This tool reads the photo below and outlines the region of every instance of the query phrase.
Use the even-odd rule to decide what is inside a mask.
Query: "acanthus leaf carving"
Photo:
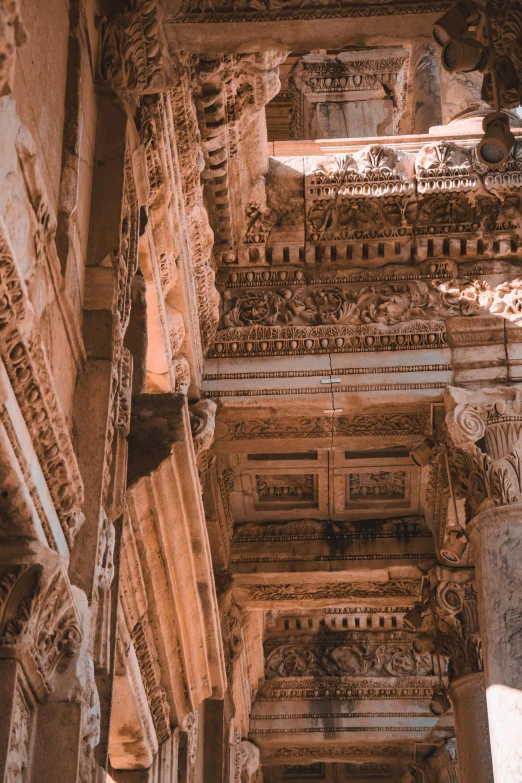
[[[316,677],[357,676],[376,677],[433,676],[434,670],[432,658],[429,654],[417,654],[409,641],[385,642],[379,641],[333,645],[285,645],[275,648],[267,655],[265,663],[265,675],[267,679],[282,677]]]
[[[388,582],[358,582],[351,583],[333,582],[318,586],[305,584],[257,584],[248,586],[248,600],[256,602],[277,602],[301,600],[330,600],[367,599],[372,597],[401,599],[418,597],[419,589],[419,583],[415,580],[392,580]]]
[[[51,690],[54,676],[65,671],[69,662],[79,650],[83,637],[82,624],[68,580],[60,571],[48,578],[40,566],[25,564],[4,569],[0,575],[0,646],[22,652],[25,648],[31,657],[46,689]]]
[[[500,387],[496,389],[484,389],[479,392],[471,392],[451,386],[444,392],[447,411],[446,424],[450,440],[455,447],[454,460],[457,465],[467,468],[460,481],[470,515],[474,516],[490,507],[518,503],[522,501],[522,394],[517,387]],[[473,493],[479,486],[480,492]],[[457,474],[457,486],[460,479]]]
[[[477,594],[474,582],[470,580],[461,582],[453,581],[438,581],[433,573],[429,593],[429,605],[432,617],[435,649],[449,659],[449,675],[452,680],[483,670],[482,644],[479,627]]]
[[[126,97],[133,97],[166,91],[170,85],[172,68],[166,43],[163,37],[161,22],[161,12],[157,0],[130,0],[111,16],[103,20],[102,33],[100,70],[104,79],[110,83],[117,92]]]

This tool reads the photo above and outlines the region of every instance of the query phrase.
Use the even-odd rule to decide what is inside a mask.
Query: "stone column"
[[[446,398],[448,431],[461,461],[462,483],[467,492],[470,521],[466,531],[475,558],[480,627],[483,645],[485,682],[494,777],[495,783],[513,783],[522,775],[522,389],[514,386],[470,391],[454,388],[447,389]]]
[[[486,696],[484,684],[484,676],[482,672],[476,672],[457,679],[451,684],[449,692],[453,707],[454,714],[459,763],[460,783],[493,783]]]
[[[454,711],[460,774],[460,783],[493,783],[493,777],[488,727],[488,717],[484,684],[482,646],[479,626],[476,588],[473,569],[450,570],[438,567],[430,573],[430,606],[433,623],[435,649],[439,653],[448,657],[451,683],[449,693]]]
[[[480,597],[480,622],[484,643],[487,701],[490,726],[491,748],[496,783],[510,783],[522,775],[522,505],[517,504],[512,506],[491,509],[475,517],[468,529],[475,559]]]

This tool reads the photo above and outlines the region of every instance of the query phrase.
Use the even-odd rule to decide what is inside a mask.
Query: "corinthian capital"
[[[454,446],[472,466],[473,471],[480,474],[486,498],[477,512],[489,506],[510,504],[522,502],[522,389],[518,387],[503,387],[470,391],[450,386],[445,393],[447,431]],[[472,498],[468,498],[471,504],[477,506]]]
[[[477,595],[471,572],[461,570],[456,578],[447,579],[448,573],[438,569],[430,574],[429,606],[433,620],[434,644],[438,653],[448,657],[450,678],[454,680],[466,675],[483,670],[482,644],[479,629]]]

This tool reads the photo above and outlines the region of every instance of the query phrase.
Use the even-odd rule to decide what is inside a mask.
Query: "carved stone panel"
[[[408,50],[398,48],[343,52],[335,57],[315,54],[306,55],[296,62],[289,77],[290,97],[292,102],[290,126],[290,137],[297,139],[355,138],[399,134],[401,118],[405,111],[407,98],[410,60]]]

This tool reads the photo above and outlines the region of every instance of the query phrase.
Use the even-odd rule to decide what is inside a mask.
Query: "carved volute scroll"
[[[472,673],[483,671],[482,643],[479,628],[476,586],[471,578],[460,582],[448,580],[439,582],[433,573],[429,590],[429,604],[433,625],[435,650],[449,659],[449,679],[454,680]]]
[[[468,495],[468,502],[474,515],[490,507],[522,503],[522,391],[517,387],[502,387],[477,391],[469,391],[451,386],[445,393],[445,399],[447,411],[446,424],[449,436],[456,451],[454,458],[458,463],[468,489],[479,489],[474,498]]]

